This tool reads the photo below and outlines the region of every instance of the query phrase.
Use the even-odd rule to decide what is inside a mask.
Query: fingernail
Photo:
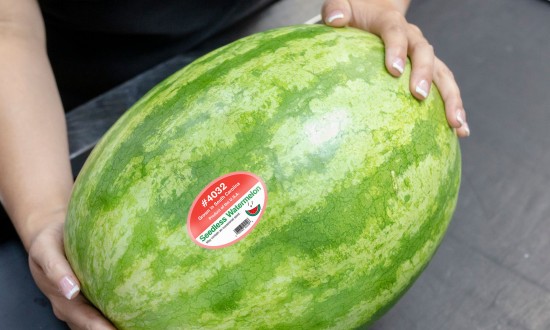
[[[470,135],[470,131],[469,126],[465,120],[462,114],[462,110],[458,110],[456,116],[457,121],[460,123],[460,128],[462,128],[468,137]]]
[[[466,136],[470,136],[470,131],[469,126],[465,121],[462,127],[466,134]]]
[[[456,120],[460,123],[460,127],[464,126],[465,122],[463,118],[460,110],[459,109],[456,115]]]
[[[69,300],[73,299],[80,290],[79,286],[76,283],[73,279],[68,276],[65,276],[60,280],[59,285],[61,291],[64,296]]]
[[[393,62],[392,67],[399,71],[401,75],[404,71],[404,61],[402,59],[398,58]]]
[[[344,14],[342,11],[338,10],[331,12],[328,16],[326,20],[327,23],[331,23],[337,19],[342,19],[344,18]]]
[[[426,80],[421,80],[416,87],[416,89],[415,89],[417,93],[423,96],[423,98],[427,98],[428,94],[428,90],[429,88],[428,84]]]

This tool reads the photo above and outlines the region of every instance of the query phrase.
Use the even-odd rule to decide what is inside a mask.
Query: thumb
[[[352,12],[350,4],[348,0],[326,0],[323,5],[322,10],[322,14],[323,20],[327,25],[335,27],[342,27],[347,25],[350,21],[352,17]]]
[[[33,243],[29,251],[29,258],[31,265],[31,269],[34,268],[39,272],[44,274],[39,277],[47,279],[49,287],[54,288],[69,300],[75,298],[80,291],[80,286],[64,254],[63,243],[62,229],[59,228],[46,230],[37,237]]]

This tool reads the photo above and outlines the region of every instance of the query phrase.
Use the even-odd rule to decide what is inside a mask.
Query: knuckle
[[[396,24],[391,24],[387,26],[386,31],[387,32],[394,34],[404,34],[404,30],[401,24],[400,24],[394,23]]]
[[[434,74],[439,80],[443,80],[443,79],[451,81],[455,81],[455,77],[454,74],[450,68],[449,68],[444,64],[438,60],[436,63],[436,69],[434,73]]]
[[[42,263],[41,266],[44,272],[48,277],[53,274],[54,274],[55,270],[60,268],[62,266],[60,262],[57,260],[50,258],[49,258]]]
[[[44,235],[37,235],[34,239],[31,244],[30,250],[33,251],[37,252],[41,250],[46,244]]]
[[[435,70],[435,58],[436,58],[434,53],[433,48],[429,43],[425,42],[421,42],[417,45],[413,45],[413,52],[414,52],[420,55],[417,56],[417,60],[420,59],[420,61],[418,61],[421,65],[422,66],[427,67],[431,71]]]
[[[410,23],[408,24],[408,28],[412,33],[422,35],[422,32],[418,26],[414,24]]]
[[[82,310],[82,314],[85,318],[85,322],[83,325],[85,329],[96,329],[101,327],[98,324],[98,315],[91,309],[87,308]]]
[[[428,42],[428,41],[424,39],[423,41],[419,42],[419,47],[422,47],[424,51],[429,52],[432,56],[434,53],[434,49],[433,45]]]
[[[447,77],[448,79],[455,80],[453,72],[447,67],[445,65],[442,69],[442,75]]]
[[[405,20],[404,16],[398,11],[396,10],[391,10],[384,13],[384,19],[392,22],[392,24],[397,24],[401,26],[402,26],[405,21]]]
[[[62,311],[63,310],[57,307],[58,306],[53,305],[52,308],[54,314],[56,318],[58,318],[60,320],[65,321],[65,319],[64,315]]]
[[[94,315],[93,317],[88,315],[89,317],[89,318],[84,325],[84,329],[89,330],[95,330],[104,329],[104,327],[98,320],[97,316]]]
[[[37,255],[38,249],[34,243],[30,245],[29,252],[29,259],[33,261],[37,262]]]
[[[417,50],[422,49],[427,51],[433,53],[433,46],[425,39],[421,39],[412,43],[411,46],[412,49]]]
[[[53,246],[57,246],[58,243],[56,237],[60,234],[51,229],[47,229],[37,235],[33,240],[30,247],[29,252],[40,253],[51,248]]]
[[[29,249],[29,258],[33,261],[38,264],[40,264],[44,249],[43,250],[43,245],[40,239],[35,239],[37,240],[33,241]]]
[[[435,53],[434,46],[428,42],[426,40],[426,47],[427,51],[428,51],[433,55]]]

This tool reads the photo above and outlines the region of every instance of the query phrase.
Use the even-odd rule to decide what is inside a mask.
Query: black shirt
[[[204,40],[269,3],[274,0],[39,0],[46,27],[48,53],[65,108],[69,110],[87,100],[127,80],[149,68],[178,54],[188,52]]]

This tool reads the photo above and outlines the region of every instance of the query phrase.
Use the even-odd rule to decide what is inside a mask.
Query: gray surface
[[[451,67],[461,88],[473,136],[461,142],[463,155],[463,179],[459,201],[453,221],[439,250],[427,269],[397,305],[374,325],[375,329],[550,329],[550,24],[550,5],[547,1],[527,0],[416,0],[411,7],[408,18],[420,27],[435,47],[437,54]],[[28,272],[24,253],[14,236],[5,234],[10,230],[3,225],[0,249],[0,329],[63,329],[62,325],[54,320],[47,303],[33,285]],[[316,13],[321,1],[284,0],[239,29],[204,47],[212,47],[243,34],[291,23],[302,22]],[[111,109],[123,109],[152,84],[186,60],[181,56],[84,106],[85,110],[104,111]],[[69,114],[73,151],[82,150],[91,134],[89,118]]]
[[[473,135],[462,142],[463,162],[463,178],[457,211],[442,246],[426,271],[408,293],[374,328],[379,329],[550,329],[550,53],[550,3],[543,1],[493,0],[440,1],[421,1],[409,12],[409,18],[420,25],[440,56],[453,70],[461,88]]]

